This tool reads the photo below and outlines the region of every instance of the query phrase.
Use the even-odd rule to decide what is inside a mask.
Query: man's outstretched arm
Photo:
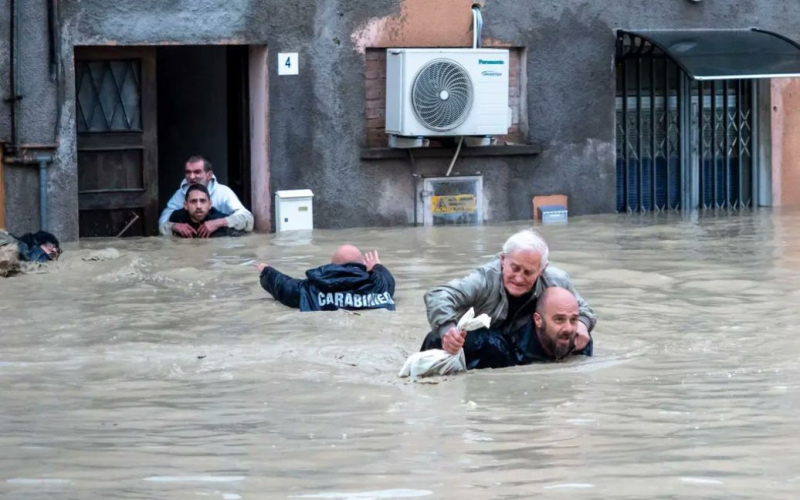
[[[263,263],[258,263],[254,266],[260,271],[260,280],[261,286],[277,300],[288,307],[299,308],[300,304],[301,290],[304,280],[296,279],[290,277],[278,271],[267,264]]]

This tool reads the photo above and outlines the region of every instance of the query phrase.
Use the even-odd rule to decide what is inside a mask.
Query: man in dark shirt
[[[395,310],[394,296],[395,284],[393,276],[380,262],[378,252],[368,252],[364,256],[357,247],[350,245],[342,245],[334,254],[330,263],[307,271],[305,280],[292,278],[263,263],[255,264],[260,273],[260,282],[263,288],[277,300],[289,307],[298,308],[302,311],[331,311],[339,309],[353,310],[360,309],[381,309]]]
[[[524,326],[510,335],[504,334],[502,329],[480,329],[467,333],[463,347],[468,369],[497,368],[541,362],[560,361],[572,355],[593,356],[593,339],[582,349],[578,350],[575,346],[579,316],[579,306],[576,298],[571,292],[563,288],[552,287],[544,290],[536,302],[536,310]],[[421,349],[442,348],[433,344],[427,338]]]
[[[169,222],[187,224],[191,229],[190,236],[185,236],[173,230],[173,235],[178,237],[203,238],[227,236],[238,236],[244,233],[226,226],[220,227],[209,233],[208,226],[203,223],[210,220],[223,219],[229,215],[219,211],[212,206],[208,189],[203,184],[192,184],[187,191],[185,197],[183,209],[174,211],[169,218]]]

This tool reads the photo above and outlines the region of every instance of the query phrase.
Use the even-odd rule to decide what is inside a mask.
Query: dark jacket
[[[204,221],[222,219],[229,216],[213,207],[212,207],[204,220],[200,223],[196,223],[192,220],[188,211],[184,209],[174,211],[169,218],[169,222],[174,223],[182,223],[189,224],[193,229],[197,230]],[[218,229],[209,236],[212,237],[239,236],[241,235],[245,232],[228,227],[223,227]],[[178,233],[173,232],[174,235],[179,236]],[[193,235],[193,237],[198,237],[197,235]]]
[[[59,242],[55,236],[50,233],[43,231],[39,231],[35,233],[27,233],[18,238],[17,242],[20,260],[32,262],[50,262],[51,256],[41,249],[41,245],[48,243],[60,249]]]
[[[483,328],[467,333],[463,349],[468,370],[491,368],[495,369],[541,362],[550,362],[555,361],[550,355],[546,353],[535,332],[535,326],[531,318],[522,328],[509,334],[501,328]],[[442,349],[442,340],[436,331],[432,331],[426,337],[420,350],[425,351],[431,349]],[[593,356],[593,340],[590,333],[590,341],[583,350],[570,352],[569,356],[576,355]]]
[[[328,264],[306,271],[307,279],[303,280],[291,278],[271,267],[266,267],[260,277],[261,286],[277,300],[289,307],[298,308],[302,311],[330,311],[340,309],[354,310],[359,309],[382,309],[395,310],[393,298],[395,287],[395,281],[388,269],[378,263],[369,273],[363,264],[349,263],[344,265]]]

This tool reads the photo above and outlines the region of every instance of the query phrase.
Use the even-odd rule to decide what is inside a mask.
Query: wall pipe
[[[58,81],[58,75],[60,71],[59,53],[60,47],[59,42],[60,38],[59,29],[58,0],[47,0],[48,28],[49,47],[50,69],[51,81]]]
[[[40,213],[40,230],[46,231],[48,226],[48,200],[47,177],[47,168],[54,160],[54,155],[45,153],[25,153],[5,158],[5,163],[11,165],[38,166],[39,170],[39,185],[40,197],[39,201]]]
[[[47,171],[48,165],[53,159],[51,155],[39,155],[37,158],[39,162],[40,203],[40,231],[47,231],[48,225],[48,200],[47,177]]]
[[[60,26],[61,18],[60,13],[59,0],[48,0],[48,6],[49,27],[50,49],[51,79],[55,83],[56,96],[56,114],[54,122],[54,142],[59,143],[58,139],[60,132],[61,118],[64,99],[62,82],[60,52],[61,52],[61,35]]]
[[[480,48],[482,44],[481,43],[483,22],[480,5],[476,4],[472,5],[473,29],[473,49]]]
[[[16,151],[19,141],[19,124],[20,112],[19,108],[22,97],[19,94],[19,70],[18,66],[20,11],[21,10],[17,4],[16,0],[10,0],[10,29],[9,38],[11,53],[11,61],[9,74],[11,90],[11,94],[5,101],[10,103],[12,120],[11,127],[11,142],[12,150]]]

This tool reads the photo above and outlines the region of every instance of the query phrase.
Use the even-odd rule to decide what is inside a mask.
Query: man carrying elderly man
[[[588,304],[574,288],[567,272],[548,264],[549,249],[543,238],[533,230],[523,230],[511,236],[506,242],[500,255],[487,264],[472,271],[468,276],[431,289],[425,296],[428,319],[432,330],[424,340],[421,350],[442,349],[453,355],[464,347],[468,368],[500,367],[537,361],[557,360],[572,354],[592,355],[592,339],[590,334],[596,323],[596,317]],[[490,328],[471,332],[461,332],[456,329],[456,322],[472,306],[476,316],[485,313],[491,318]]]

